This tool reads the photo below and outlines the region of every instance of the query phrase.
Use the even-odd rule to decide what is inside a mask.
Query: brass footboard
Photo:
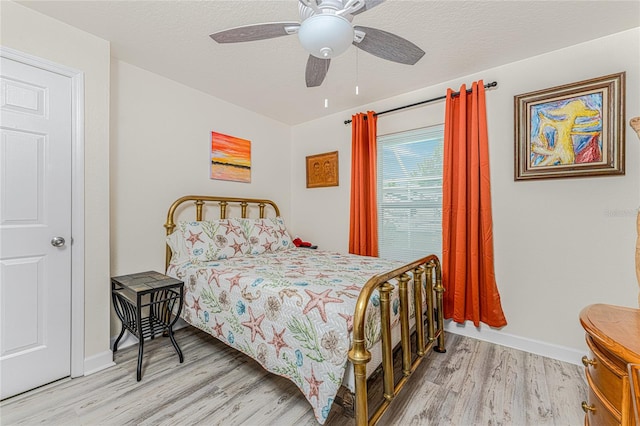
[[[442,296],[444,289],[442,285],[440,263],[436,255],[431,255],[388,272],[371,278],[364,286],[359,296],[354,317],[353,345],[349,353],[349,359],[354,366],[355,386],[355,415],[356,425],[375,424],[380,418],[396,395],[400,392],[411,374],[417,367],[431,348],[438,352],[445,352],[443,323]],[[383,380],[384,399],[378,409],[369,418],[367,395],[366,365],[371,359],[371,353],[366,349],[365,334],[365,317],[366,309],[372,294],[377,288],[380,296]],[[393,287],[388,281],[397,279],[399,289],[402,357],[402,376],[396,385],[394,378],[390,317],[390,294]],[[410,323],[409,282],[413,282],[413,303],[415,308],[416,358],[412,363]],[[426,288],[426,300],[427,310],[426,315],[427,327],[426,340],[423,320],[417,320],[423,318],[422,299],[423,282]]]

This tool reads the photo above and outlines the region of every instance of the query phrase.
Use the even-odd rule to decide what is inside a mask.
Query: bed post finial
[[[202,221],[203,213],[203,206],[205,203],[203,200],[199,199],[195,201],[196,209],[196,220],[198,221]]]

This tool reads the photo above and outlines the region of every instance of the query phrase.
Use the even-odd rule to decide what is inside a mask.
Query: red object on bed
[[[293,244],[297,247],[310,247],[313,245],[309,242],[302,241],[300,238],[296,238],[292,240]]]

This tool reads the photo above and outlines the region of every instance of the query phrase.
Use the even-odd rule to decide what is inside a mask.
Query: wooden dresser
[[[631,308],[600,304],[585,307],[580,314],[580,321],[586,332],[586,341],[590,352],[582,358],[589,388],[587,401],[582,401],[582,407],[585,412],[585,425],[640,425],[636,423],[636,416],[630,382],[629,372],[635,364],[640,364],[640,310]]]

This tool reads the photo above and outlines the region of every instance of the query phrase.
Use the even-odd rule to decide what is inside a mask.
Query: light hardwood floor
[[[179,364],[177,356],[168,339],[160,338],[145,344],[142,382],[135,381],[137,345],[118,351],[115,356],[116,366],[86,377],[63,380],[0,402],[0,424],[5,425],[21,424],[76,425],[317,425],[310,406],[295,385],[287,380],[268,373],[255,362],[195,328],[187,327],[176,332],[176,338],[185,355],[185,363]],[[446,337],[447,354],[432,353],[410,379],[410,393],[405,392],[399,397],[378,424],[385,425],[582,425],[584,417],[580,404],[587,392],[583,368],[547,358],[449,333]],[[333,426],[353,424],[353,420],[342,415],[342,409],[334,405],[326,424]]]

